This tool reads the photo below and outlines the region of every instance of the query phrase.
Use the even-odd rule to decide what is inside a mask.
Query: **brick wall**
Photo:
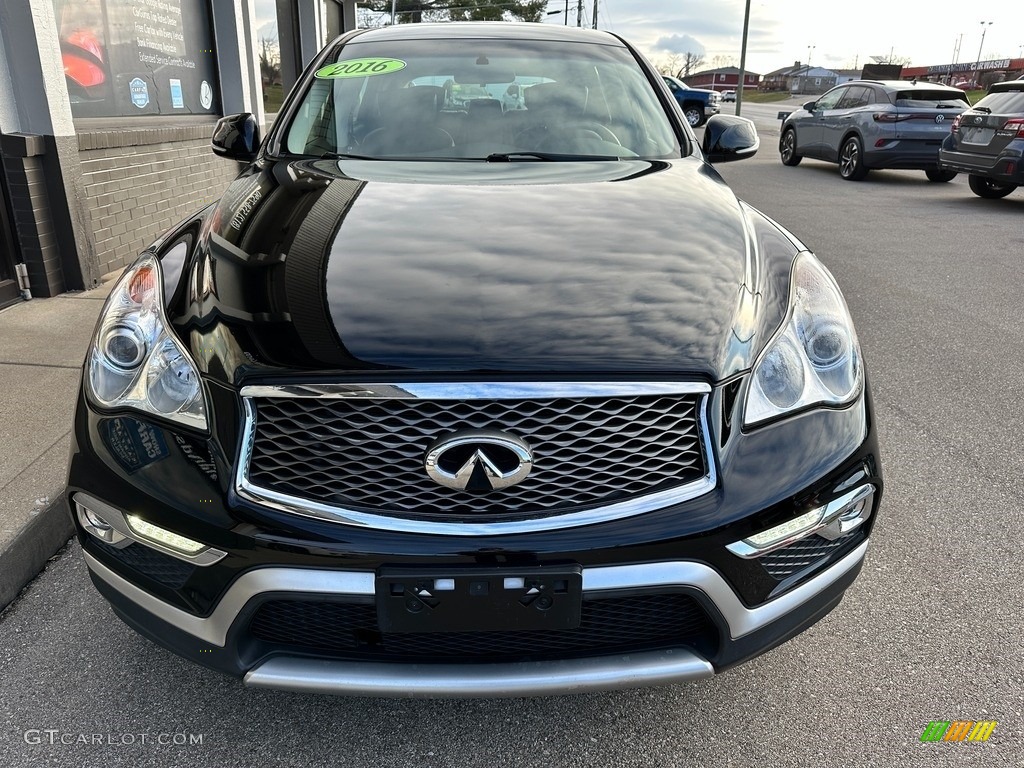
[[[12,224],[18,233],[20,261],[24,261],[28,268],[32,294],[38,296],[47,296],[59,294],[66,289],[51,212],[51,206],[46,183],[42,157],[38,156],[5,158],[3,165],[7,175],[13,219]]]
[[[87,130],[78,132],[79,155],[92,238],[102,274],[121,269],[135,259],[138,253],[164,231],[220,196],[239,170],[238,163],[214,156],[209,146],[213,127],[212,123],[153,128]]]

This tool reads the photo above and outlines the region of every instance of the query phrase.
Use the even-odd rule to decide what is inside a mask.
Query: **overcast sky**
[[[752,0],[747,60],[747,69],[762,74],[798,61],[807,63],[809,46],[814,45],[809,63],[834,68],[860,67],[874,55],[910,57],[914,66],[950,64],[960,34],[964,34],[957,62],[975,62],[981,40],[981,21],[989,21],[981,59],[1017,58],[1024,42],[1024,4],[1019,0],[987,0],[983,3],[911,2],[904,0],[858,0],[849,4],[819,0]],[[639,46],[651,60],[689,51],[703,52],[709,67],[716,56],[728,57],[738,66],[741,48],[744,0],[600,0],[599,27],[616,32]],[[576,22],[576,0],[570,0],[570,25]],[[551,0],[549,10],[564,9],[564,0]],[[584,0],[585,14],[589,21],[593,0]],[[547,17],[547,23],[562,23],[563,15]]]

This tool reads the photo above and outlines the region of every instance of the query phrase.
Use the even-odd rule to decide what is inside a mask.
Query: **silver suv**
[[[815,101],[808,102],[785,118],[780,137],[780,156],[784,165],[795,166],[805,157],[838,163],[842,178],[853,181],[862,180],[871,169],[897,169],[924,170],[930,182],[949,182],[957,172],[939,169],[938,152],[954,118],[970,107],[968,97],[963,90],[933,83],[898,81],[862,81],[845,83],[830,90]]]

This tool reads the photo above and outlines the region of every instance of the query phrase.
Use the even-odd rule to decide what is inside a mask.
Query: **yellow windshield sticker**
[[[316,78],[327,79],[353,78],[393,73],[402,70],[407,66],[407,62],[391,58],[363,58],[340,61],[323,67],[314,73]]]

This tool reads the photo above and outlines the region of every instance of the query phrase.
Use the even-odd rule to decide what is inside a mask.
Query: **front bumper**
[[[659,587],[684,590],[697,594],[704,603],[718,612],[733,652],[720,657],[718,666],[693,649],[683,647],[616,655],[546,661],[473,664],[431,664],[371,663],[284,654],[270,655],[243,671],[246,685],[319,693],[405,697],[496,697],[541,695],[636,687],[703,678],[766,651],[811,626],[835,606],[861,569],[868,542],[864,542],[819,574],[768,603],[752,608],[745,606],[719,572],[703,564],[686,561],[584,569],[584,593]],[[231,586],[210,617],[197,617],[165,603],[136,586],[86,552],[85,558],[95,585],[109,600],[120,617],[146,637],[202,664],[237,673],[240,623],[260,600],[284,593],[350,598],[369,597],[374,593],[373,573],[291,568],[268,568],[248,572]]]
[[[811,411],[750,433],[719,434],[717,398],[709,410],[719,476],[717,488],[701,497],[635,517],[564,529],[502,535],[442,536],[342,525],[261,507],[236,496],[231,479],[239,425],[229,418],[238,400],[215,393],[211,399],[220,433],[230,447],[133,414],[97,414],[82,399],[78,409],[67,493],[93,582],[125,622],[158,644],[200,664],[243,678],[248,685],[333,693],[400,696],[517,696],[631,687],[706,677],[755,657],[813,625],[837,605],[861,568],[882,487],[869,391],[855,406]],[[507,569],[568,565],[581,568],[584,607],[617,615],[624,641],[609,643],[599,622],[564,654],[558,642],[538,653],[508,633],[481,632],[456,635],[477,646],[509,641],[497,650],[459,655],[457,644],[433,653],[446,638],[431,634],[398,654],[387,651],[389,636],[375,625],[374,580],[382,568]],[[871,513],[856,530],[832,542],[811,534],[764,558],[732,553],[728,546],[840,498],[863,486],[874,487]],[[126,511],[206,546],[193,560],[174,556],[116,520],[114,544],[91,533],[77,503],[109,517]],[[634,642],[635,607],[655,601],[667,632]],[[298,611],[299,622],[280,631],[263,621],[277,609]],[[359,616],[362,623],[339,641],[337,616]],[[682,604],[689,612],[685,621],[670,612]]]

